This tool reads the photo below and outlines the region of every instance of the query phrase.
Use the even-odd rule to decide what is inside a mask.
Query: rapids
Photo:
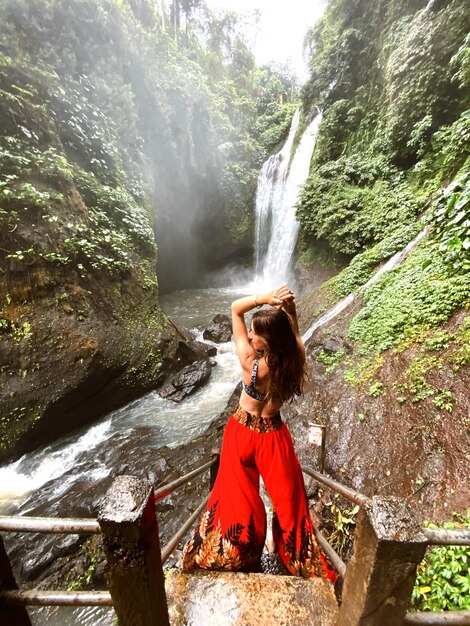
[[[74,432],[49,445],[25,455],[13,463],[0,467],[0,514],[25,514],[40,507],[44,515],[56,516],[59,505],[67,502],[74,503],[81,490],[95,489],[97,485],[104,490],[108,477],[127,471],[126,458],[132,455],[134,464],[141,455],[143,465],[147,466],[143,447],[150,451],[161,446],[175,447],[184,444],[205,430],[210,422],[222,412],[240,377],[240,370],[233,343],[219,344],[211,379],[205,386],[179,404],[161,398],[153,392],[105,416],[96,423]],[[190,329],[199,340],[203,341],[201,327],[209,324],[216,313],[229,314],[231,300],[251,292],[247,288],[191,290],[172,293],[161,298],[162,309],[178,325]],[[87,607],[75,608],[61,607],[50,608],[29,608],[33,624],[39,626],[112,626],[114,613],[111,609]],[[49,545],[41,542],[37,546],[38,551],[50,550]],[[95,495],[97,501],[104,495],[104,491]],[[88,517],[86,509],[81,516]],[[144,474],[147,467],[141,467]]]

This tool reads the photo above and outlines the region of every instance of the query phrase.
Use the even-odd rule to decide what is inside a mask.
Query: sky
[[[260,13],[259,31],[257,35],[253,49],[257,63],[262,64],[270,61],[283,62],[290,59],[299,79],[305,80],[309,77],[306,64],[302,57],[302,47],[304,36],[309,28],[311,28],[324,11],[325,0],[206,0],[206,4],[212,9],[222,8],[235,11],[242,14],[248,13],[258,9]]]

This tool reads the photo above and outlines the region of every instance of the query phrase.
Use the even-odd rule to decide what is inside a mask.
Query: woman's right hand
[[[278,289],[275,289],[261,297],[264,299],[262,300],[264,304],[267,304],[273,307],[277,308],[281,308],[284,302],[280,294]]]

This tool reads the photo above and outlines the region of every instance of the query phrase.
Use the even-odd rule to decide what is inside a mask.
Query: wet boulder
[[[216,356],[217,354],[217,348],[208,344],[202,342],[196,341],[194,341],[192,345],[198,350],[202,353],[203,353],[206,358]]]
[[[325,353],[332,354],[337,353],[344,350],[344,346],[340,339],[333,337],[329,337],[325,342],[322,347]]]
[[[216,343],[225,343],[231,340],[232,331],[231,320],[227,315],[217,314],[213,319],[211,324],[203,331],[203,338],[206,340],[212,341]]]
[[[211,365],[209,360],[205,360],[192,363],[186,366],[165,385],[157,391],[160,396],[175,402],[179,402],[186,397],[190,395],[203,385],[208,381],[211,373]]]
[[[185,366],[194,363],[194,362],[204,360],[217,354],[217,348],[197,341],[179,341],[176,356],[177,364]]]

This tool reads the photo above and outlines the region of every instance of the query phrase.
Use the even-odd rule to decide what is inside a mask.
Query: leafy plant
[[[433,402],[437,408],[447,410],[445,411],[451,412],[453,408],[453,393],[447,390],[444,390],[437,395],[433,400]]]
[[[424,559],[418,566],[416,582],[412,594],[411,605],[413,610],[423,611],[466,610],[470,610],[470,580],[469,576],[470,558],[470,552],[467,546],[439,546],[428,549]],[[461,528],[470,526],[470,509],[465,515],[454,513],[453,518],[439,525],[428,523],[425,525],[430,528]]]
[[[333,501],[329,507],[333,516],[334,522],[334,530],[329,536],[329,541],[332,546],[337,552],[342,553],[352,541],[352,532],[355,526],[355,518],[360,508],[358,504],[351,509],[346,509],[342,510]]]
[[[368,391],[368,395],[375,397],[378,397],[384,395],[385,391],[384,390],[383,385],[380,381],[376,381],[370,385]]]
[[[443,192],[429,218],[429,222],[434,226],[436,238],[439,242],[439,251],[456,272],[470,271],[470,172],[455,181]]]
[[[325,373],[328,374],[332,373],[338,366],[344,357],[345,355],[345,350],[339,350],[336,352],[329,352],[322,350],[315,359],[322,363],[326,366]]]
[[[19,343],[24,340],[28,339],[33,335],[31,325],[29,322],[17,323],[13,322],[2,317],[0,317],[0,334],[5,334],[9,336],[15,343]]]

